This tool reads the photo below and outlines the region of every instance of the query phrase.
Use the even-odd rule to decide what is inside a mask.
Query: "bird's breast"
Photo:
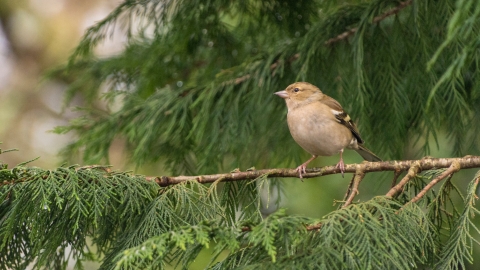
[[[289,111],[287,117],[290,132],[295,141],[306,151],[313,155],[326,156],[330,156],[338,153],[343,149],[349,146],[352,142],[353,136],[350,130],[335,120],[333,114],[328,114],[327,108],[318,108],[318,106],[305,106],[307,107]]]

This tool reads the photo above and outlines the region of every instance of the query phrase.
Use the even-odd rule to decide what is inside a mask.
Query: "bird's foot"
[[[318,156],[313,155],[311,158],[296,168],[296,172],[298,172],[299,176],[299,177],[302,181],[303,183],[303,178],[302,173],[305,174],[306,174],[306,168],[309,163],[317,157]]]
[[[302,164],[295,169],[296,171],[297,173],[298,171],[299,177],[303,182],[303,178],[302,173],[304,174],[306,173],[306,169],[307,165],[308,164],[304,163]]]
[[[342,178],[344,177],[345,167],[345,165],[343,159],[339,159],[341,160],[337,163],[336,168],[339,168],[341,172],[342,176]]]

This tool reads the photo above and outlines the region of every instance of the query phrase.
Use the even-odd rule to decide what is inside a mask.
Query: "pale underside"
[[[349,129],[336,120],[333,113],[327,114],[319,113],[319,109],[321,110],[332,111],[327,105],[316,103],[311,103],[302,107],[301,110],[294,109],[289,111],[287,116],[289,128],[292,136],[297,143],[305,150],[311,154],[317,156],[329,156],[337,154],[345,148],[356,149],[358,148],[357,141]],[[325,115],[332,115],[332,117],[325,117]]]

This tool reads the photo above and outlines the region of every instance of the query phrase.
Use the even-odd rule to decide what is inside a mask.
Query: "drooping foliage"
[[[391,269],[410,269],[418,267],[432,267],[444,269],[465,269],[466,262],[473,262],[472,251],[473,245],[478,242],[480,230],[473,217],[480,212],[474,205],[480,179],[480,172],[472,180],[466,192],[461,190],[449,179],[435,192],[430,190],[420,203],[410,203],[411,199],[431,180],[445,170],[429,171],[410,181],[401,195],[395,198],[380,196],[336,210],[320,219],[287,215],[284,208],[264,218],[260,210],[269,202],[261,197],[271,181],[266,175],[250,181],[222,182],[206,185],[194,181],[163,187],[140,175],[115,171],[103,166],[74,166],[45,170],[20,164],[12,169],[3,164],[0,173],[0,268],[23,269],[28,265],[45,269],[64,269],[70,260],[75,260],[80,268],[85,260],[100,260],[102,269],[167,269],[171,265],[188,270],[202,252],[208,252],[210,259],[204,266],[209,269],[364,269],[372,267]],[[466,194],[459,206],[452,201],[452,193]]]
[[[108,160],[108,150],[113,140],[119,138],[124,140],[132,161],[139,165],[149,162],[163,161],[175,173],[194,173],[217,172],[224,164],[228,168],[288,164],[302,152],[291,140],[284,121],[285,110],[284,103],[272,94],[295,81],[308,81],[319,86],[324,92],[338,100],[358,123],[361,132],[369,147],[385,159],[402,158],[406,148],[415,144],[419,154],[429,153],[430,137],[446,130],[454,155],[479,151],[479,138],[475,135],[480,124],[478,75],[478,4],[474,1],[348,1],[341,3],[326,1],[213,1],[125,1],[106,18],[89,29],[67,65],[51,74],[71,80],[67,96],[67,104],[75,94],[85,97],[84,115],[67,126],[55,129],[59,133],[73,131],[79,138],[65,149],[67,156],[80,152],[85,161],[95,163]],[[122,53],[108,57],[99,57],[94,54],[96,46],[114,31],[125,33],[128,38]],[[98,109],[98,99],[115,106]]]

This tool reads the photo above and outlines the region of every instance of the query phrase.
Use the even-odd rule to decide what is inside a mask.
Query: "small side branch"
[[[345,202],[348,198],[350,193],[351,193],[355,178],[356,174],[355,176],[354,174],[350,182],[346,192],[342,201]]]
[[[321,223],[315,223],[317,224],[306,225],[305,228],[308,231],[316,231],[320,230],[323,224]],[[252,227],[248,226],[245,226],[240,228],[240,230],[243,232],[248,232],[252,231]]]
[[[237,85],[242,83],[245,81],[249,80],[251,77],[250,73],[245,75],[225,82],[224,81],[223,85],[228,85],[233,84]],[[275,74],[275,72],[277,68],[280,64],[280,61],[277,61],[270,65],[270,71],[273,72],[273,77]],[[297,60],[300,56],[300,55],[301,54],[297,53],[288,59],[288,63],[291,63]]]
[[[452,175],[461,169],[461,165],[457,162],[456,161],[451,164],[449,168],[437,177],[434,179],[428,184],[411,200],[406,204],[413,203],[414,203],[418,201],[434,186],[439,182],[445,178]]]
[[[421,166],[420,161],[416,161],[412,165],[408,171],[407,175],[405,175],[401,181],[396,185],[389,190],[386,195],[388,197],[393,197],[402,191],[404,186],[421,171]]]
[[[474,190],[477,190],[477,188],[480,182],[480,173],[478,173],[477,172],[476,177],[474,184]],[[474,195],[475,199],[479,200],[478,199],[480,198],[475,194],[477,194],[476,191]]]
[[[394,176],[392,180],[391,188],[393,188],[397,183],[398,177],[401,175],[402,171],[403,170],[395,170],[394,172]]]
[[[306,230],[309,231],[317,230],[321,229],[321,228],[323,224],[321,223],[316,223],[318,224],[314,224],[306,226]]]
[[[365,177],[365,173],[361,165],[357,165],[357,169],[354,176],[352,188],[351,187],[350,193],[342,208],[344,208],[351,204],[355,196],[359,193],[358,188],[360,183],[363,179]]]
[[[409,1],[402,2],[397,6],[380,15],[375,17],[372,22],[377,23],[381,21],[390,16],[394,15],[398,13],[403,9],[408,6],[412,4],[412,0],[407,0]],[[348,30],[344,32],[333,38],[331,38],[325,42],[325,45],[330,45],[337,42],[345,39],[349,37],[358,31],[360,29],[357,27]]]

